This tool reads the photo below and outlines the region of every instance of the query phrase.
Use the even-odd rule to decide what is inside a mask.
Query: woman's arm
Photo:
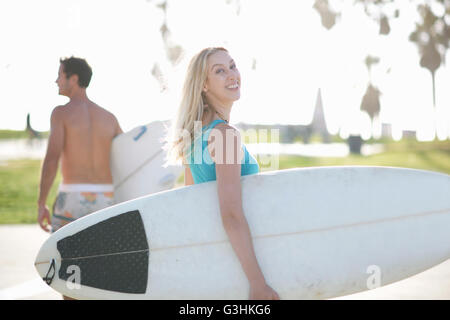
[[[257,261],[249,227],[242,208],[241,187],[240,179],[241,175],[240,154],[241,147],[239,143],[235,143],[234,138],[230,139],[231,134],[227,140],[226,130],[236,130],[230,126],[224,125],[220,125],[216,127],[224,141],[222,145],[216,143],[219,141],[214,133],[215,141],[210,145],[218,147],[223,147],[221,156],[218,152],[214,152],[213,148],[207,147],[212,153],[211,155],[216,164],[216,171],[218,194],[222,220],[225,231],[246,275],[250,285],[250,299],[279,299],[277,293],[267,285],[265,279]],[[234,161],[226,161],[227,156]],[[229,156],[232,151],[232,157]]]
[[[194,183],[193,179],[189,166],[186,166],[185,169],[185,175],[184,177],[186,187],[188,185],[193,185]]]

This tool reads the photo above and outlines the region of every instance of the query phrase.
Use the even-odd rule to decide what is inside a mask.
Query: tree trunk
[[[432,82],[433,98],[433,104],[434,110],[436,109],[436,105],[435,90],[435,72],[433,72],[435,71],[431,72],[432,76]]]

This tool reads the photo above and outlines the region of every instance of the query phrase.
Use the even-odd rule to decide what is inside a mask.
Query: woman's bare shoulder
[[[229,136],[231,134],[235,136],[240,136],[240,134],[239,130],[235,127],[227,123],[218,123],[213,129],[213,130],[216,129],[217,131],[215,132],[220,132],[226,139],[228,133]]]

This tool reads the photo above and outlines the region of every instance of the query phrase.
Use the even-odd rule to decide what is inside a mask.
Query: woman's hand
[[[250,288],[250,294],[249,299],[252,300],[280,300],[280,299],[276,291],[275,291],[269,286],[265,283],[257,285],[251,285]]]

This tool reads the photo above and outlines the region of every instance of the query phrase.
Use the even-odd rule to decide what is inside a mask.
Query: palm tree
[[[417,45],[421,57],[420,62],[420,66],[430,71],[432,78],[433,102],[433,108],[436,109],[435,78],[435,74],[441,63],[445,63],[445,55],[450,45],[450,1],[446,0],[415,0],[419,14],[422,19],[420,23],[416,23],[416,29],[410,34],[409,39]],[[380,26],[379,34],[384,35],[389,34],[390,29],[389,20],[399,18],[401,9],[399,3],[403,3],[403,1],[387,0],[354,0],[364,5],[364,10],[368,17],[379,22]],[[323,26],[330,30],[334,25],[334,21],[332,18],[330,23],[326,24],[327,18],[330,14],[339,15],[339,12],[332,12],[327,0],[316,0],[314,7],[321,16]],[[398,7],[390,16],[386,14],[388,6],[392,9],[393,5]],[[431,7],[436,8],[440,8],[441,13],[434,13]],[[376,7],[380,10],[372,10]]]
[[[373,130],[374,124],[374,119],[379,115],[380,109],[380,102],[379,98],[381,94],[381,93],[373,84],[369,82],[361,103],[360,110],[367,112],[371,120],[371,125]]]
[[[419,12],[422,19],[421,23],[416,23],[416,30],[410,34],[409,40],[417,44],[421,56],[420,63],[421,67],[428,69],[430,71],[432,78],[433,102],[433,107],[436,108],[435,87],[435,72],[440,66],[442,61],[441,56],[437,48],[440,42],[446,48],[448,48],[449,34],[447,34],[447,39],[445,39],[445,33],[440,34],[439,30],[442,26],[441,20],[433,13],[428,4],[419,6]],[[449,29],[447,25],[447,33]],[[445,31],[444,27],[443,31]]]
[[[379,115],[380,109],[380,103],[379,98],[381,93],[372,83],[371,72],[372,66],[380,62],[379,57],[375,57],[368,55],[365,60],[365,64],[368,70],[369,76],[369,82],[361,103],[360,110],[367,112],[371,120],[372,131],[373,130],[374,124],[374,119]]]

